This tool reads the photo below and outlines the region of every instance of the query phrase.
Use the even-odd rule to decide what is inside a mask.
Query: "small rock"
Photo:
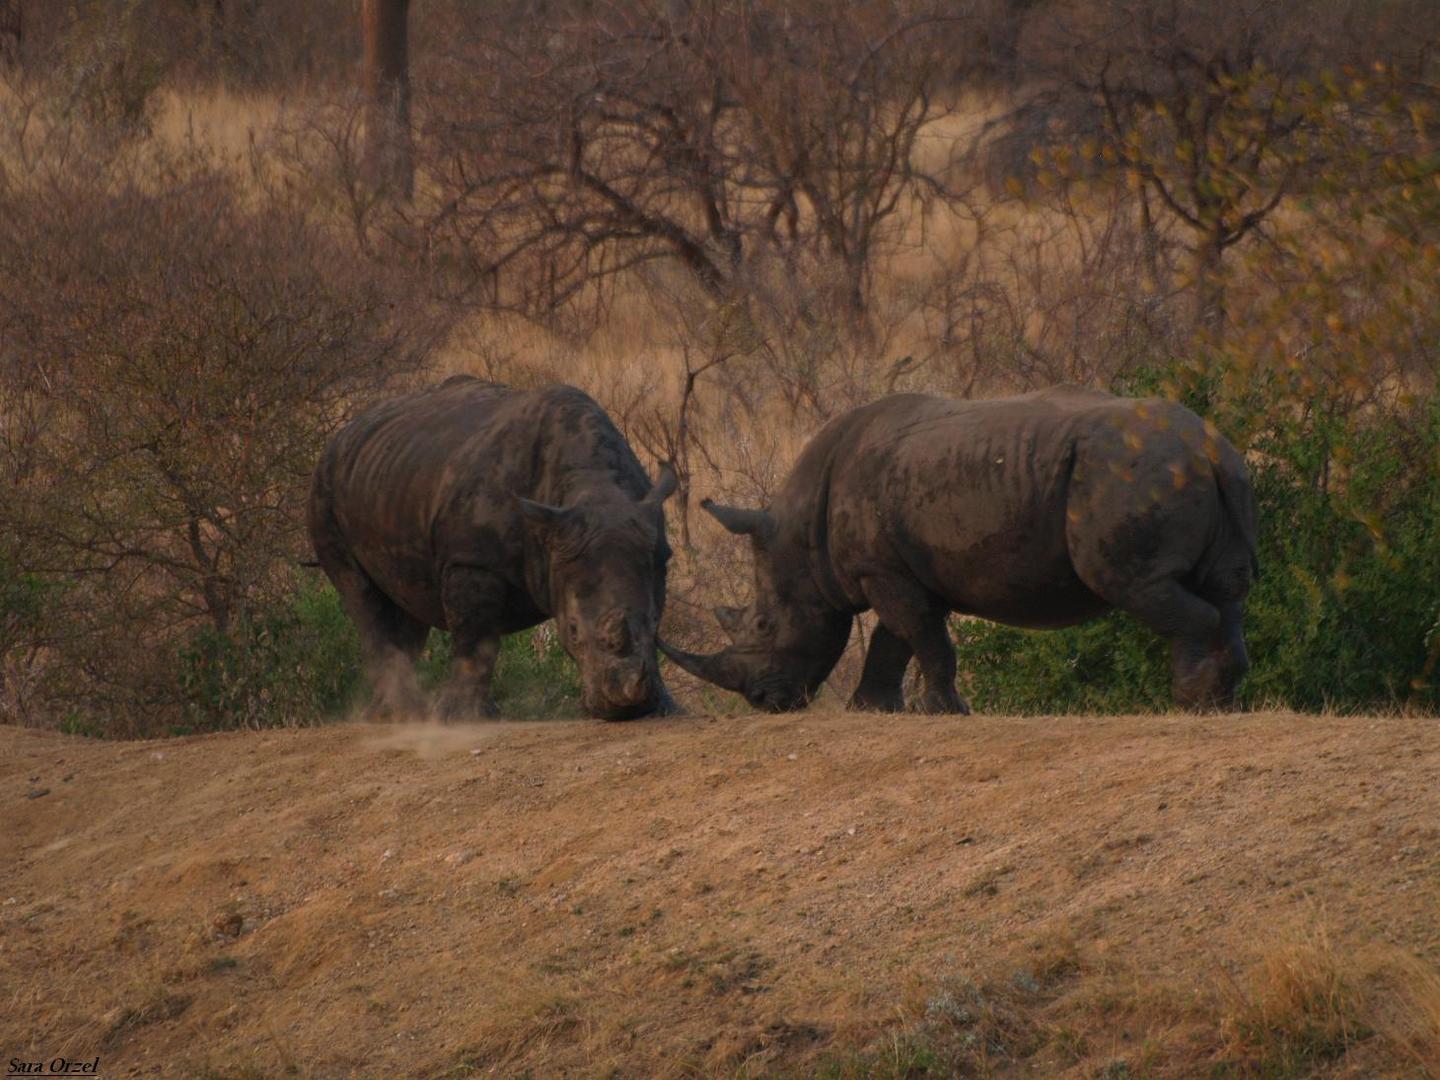
[[[212,927],[218,935],[230,937],[240,937],[244,927],[244,917],[238,912],[223,912],[212,921]]]
[[[51,792],[49,788],[36,788],[29,791],[26,796],[27,799],[36,799],[47,795]]]
[[[852,837],[856,835],[856,828],[852,826],[847,831],[847,835]]]
[[[392,858],[394,854],[394,849],[386,849],[382,854],[379,860],[383,862]]]
[[[798,758],[798,754],[792,752],[792,753],[787,754],[787,760],[792,761],[796,761]]]
[[[464,865],[475,858],[476,854],[473,850],[462,850],[449,853],[444,858],[444,862],[453,866],[457,866]]]

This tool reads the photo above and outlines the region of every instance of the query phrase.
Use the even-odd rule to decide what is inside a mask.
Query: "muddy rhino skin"
[[[554,617],[562,644],[581,669],[583,706],[594,715],[617,720],[672,708],[657,668],[654,639],[664,600],[668,550],[662,504],[675,487],[675,475],[666,465],[654,487],[625,439],[594,400],[570,386],[516,390],[464,376],[372,407],[339,431],[324,451],[313,478],[308,527],[319,563],[336,587],[362,639],[377,713],[413,714],[421,708],[413,665],[432,627],[452,632],[453,671],[436,704],[446,720],[495,714],[491,685],[501,637]]]
[[[955,687],[956,658],[945,620],[952,611],[1020,627],[1051,628],[1081,623],[1115,607],[1126,611],[1171,643],[1173,696],[1181,708],[1228,706],[1248,663],[1241,627],[1243,602],[1256,572],[1256,508],[1242,457],[1214,428],[1180,405],[1063,386],[1005,399],[966,401],[916,394],[891,395],[829,422],[807,445],[771,506],[758,510],[702,504],[732,532],[750,537],[755,561],[755,600],[747,607],[715,610],[733,645],[706,657],[659,644],[669,657],[696,675],[742,694],[756,707],[779,711],[801,707],[812,698],[842,654],[855,614],[873,608],[878,618],[851,707],[891,711],[903,708],[901,680],[912,657],[923,676],[923,711],[968,712]]]

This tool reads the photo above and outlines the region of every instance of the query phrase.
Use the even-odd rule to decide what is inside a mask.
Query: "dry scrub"
[[[426,379],[460,370],[518,385],[569,381],[598,398],[645,459],[672,459],[680,472],[667,634],[683,646],[716,643],[709,607],[746,597],[747,551],[695,508],[699,496],[756,506],[773,494],[804,442],[828,419],[886,392],[994,395],[1065,381],[1184,399],[1249,452],[1261,491],[1265,577],[1252,601],[1252,703],[1434,708],[1440,647],[1433,526],[1440,424],[1433,402],[1437,339],[1435,73],[1421,40],[1428,6],[1403,0],[1234,6],[1208,0],[1161,7],[1132,0],[954,5],[732,2],[621,6],[490,4],[482,15],[446,0],[413,6],[414,198],[398,201],[366,181],[365,103],[333,74],[354,62],[354,40],[318,32],[343,4],[198,6],[182,15],[136,0],[110,36],[80,7],[32,25],[19,65],[0,68],[0,211],[9,225],[7,293],[22,299],[0,345],[0,472],[24,492],[22,521],[0,534],[0,702],[34,721],[116,732],[266,721],[276,670],[303,668],[284,628],[302,620],[298,494],[305,454],[337,418],[389,390],[417,358]],[[1052,694],[1000,686],[991,708],[1135,708],[1154,704],[1157,666],[1136,638],[1111,624],[1091,638],[985,638],[974,651],[1048,670],[1097,669]],[[204,441],[129,439],[133,469],[92,476],[73,462],[104,456],[65,427],[96,403],[135,403],[172,380],[210,381]],[[311,436],[293,439],[276,483],[213,448],[273,441],[275,426],[251,420],[206,350],[235,358]],[[341,395],[283,378],[297,352],[356,365]],[[122,189],[188,209],[166,230],[116,204]],[[354,296],[363,320],[307,336],[336,299]],[[105,640],[84,617],[113,609],[123,630]],[[317,710],[287,701],[272,722],[305,722]],[[163,671],[121,655],[115,641],[136,643]],[[87,377],[54,385],[54,356]],[[264,527],[224,532],[259,504]],[[104,529],[64,521],[79,502]],[[202,480],[174,488],[152,465]],[[233,222],[249,222],[247,244],[226,244]],[[377,370],[377,339],[403,345]]]

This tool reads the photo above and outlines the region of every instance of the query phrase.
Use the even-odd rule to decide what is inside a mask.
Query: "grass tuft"
[[[1293,1076],[1341,1056],[1371,1033],[1362,1019],[1362,1001],[1344,962],[1325,935],[1317,934],[1310,942],[1274,948],[1266,954],[1244,980],[1230,980],[1221,1021],[1227,1052],[1269,1076]]]

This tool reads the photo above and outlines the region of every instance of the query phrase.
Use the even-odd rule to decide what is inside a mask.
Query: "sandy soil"
[[[1246,1075],[1265,1068],[1238,1048],[1236,1010],[1265,990],[1253,966],[1318,944],[1334,959],[1391,954],[1422,974],[1440,964],[1440,721],[1261,714],[1236,717],[941,719],[811,712],[787,717],[395,727],[349,726],[110,744],[0,726],[0,1057],[101,1057],[102,1075],[269,1076],[643,1076],[903,1073],[908,1046],[945,1039],[978,1074],[1058,1076]],[[1425,1075],[1440,1047],[1440,1012],[1433,1044],[1416,1017],[1396,1039],[1359,1033],[1349,1049],[1317,1058],[1322,1075]]]

